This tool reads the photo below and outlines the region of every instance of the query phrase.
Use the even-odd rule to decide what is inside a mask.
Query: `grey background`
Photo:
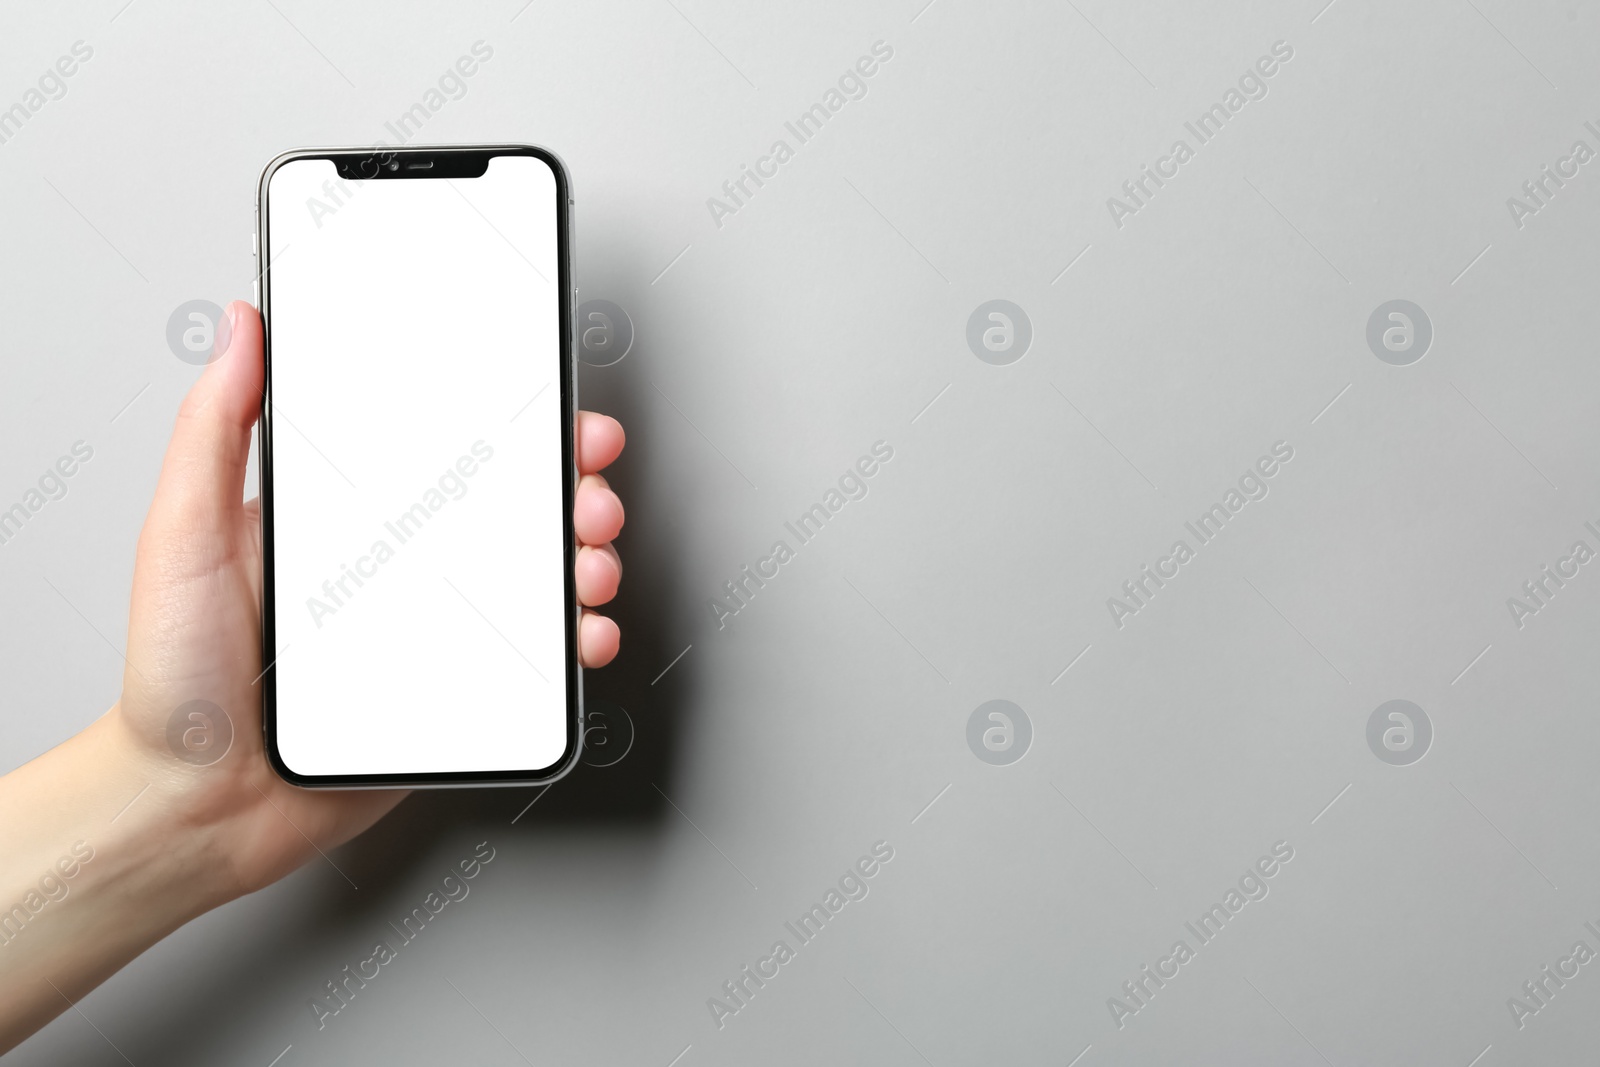
[[[1600,920],[1594,701],[1600,582],[1589,565],[1520,630],[1505,603],[1599,519],[1593,256],[1600,163],[1590,164],[1519,230],[1505,202],[1600,118],[1595,9],[1541,0],[991,4],[952,0],[772,7],[719,0],[455,5],[107,0],[79,6],[6,6],[0,97],[8,105],[79,38],[96,54],[0,154],[6,228],[0,275],[6,385],[0,398],[0,496],[8,506],[79,437],[96,456],[0,555],[5,768],[22,763],[102,713],[118,691],[133,548],[178,400],[199,372],[167,351],[166,318],[181,302],[249,294],[253,184],[267,159],[292,146],[372,142],[479,39],[495,53],[417,141],[536,141],[560,152],[575,174],[579,297],[615,300],[637,328],[626,360],[581,373],[582,403],[625,421],[630,445],[612,480],[628,504],[620,660],[587,678],[590,696],[625,706],[639,733],[626,758],[550,788],[420,795],[333,858],[360,890],[324,862],[180,930],[13,1054],[16,1064],[673,1063],[1565,1064],[1593,1054],[1600,980],[1591,964],[1519,1031],[1505,1002]],[[472,889],[320,1032],[306,1003],[486,839],[498,852]],[[1105,602],[1281,439],[1296,451],[1270,487],[1120,630]],[[1296,849],[1271,886],[1119,1031],[1106,1003],[1280,839]],[[896,858],[722,1030],[705,1005],[880,839]],[[1295,58],[1135,216],[1115,227],[1105,202],[1281,39]],[[705,204],[881,38],[895,56],[738,214],[716,227]],[[895,458],[720,631],[708,603],[879,439]],[[1368,716],[1389,699],[1413,700],[1433,722],[1432,751],[1408,767],[1382,763],[1365,742]],[[1391,367],[1365,345],[1368,314],[1393,298],[1425,308],[1435,340],[1420,363]],[[993,367],[966,348],[967,316],[991,298],[1024,307],[1034,332],[1024,359]],[[967,748],[968,716],[996,698],[1023,707],[1034,729],[1026,759],[994,767]]]

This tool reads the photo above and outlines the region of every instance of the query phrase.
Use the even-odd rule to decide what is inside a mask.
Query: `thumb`
[[[206,543],[199,538],[231,534],[243,502],[243,483],[250,450],[251,429],[259,414],[263,384],[263,350],[261,320],[255,308],[245,301],[233,301],[226,310],[223,329],[218,331],[215,355],[182,403],[166,453],[152,507],[146,523],[146,531],[164,542],[175,536],[191,546]]]

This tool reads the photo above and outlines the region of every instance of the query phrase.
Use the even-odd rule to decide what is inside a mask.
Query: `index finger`
[[[597,473],[616,460],[625,445],[625,434],[619,421],[609,416],[592,411],[579,411],[574,427],[576,442],[577,463],[580,475]]]

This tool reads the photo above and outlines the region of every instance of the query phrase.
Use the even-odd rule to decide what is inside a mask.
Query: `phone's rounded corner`
[[[320,151],[316,149],[302,148],[288,150],[274,157],[266,163],[259,178],[257,188],[257,204],[263,204],[267,202],[270,182],[276,172],[288,163],[301,159],[315,157]]]
[[[523,155],[538,159],[550,167],[555,177],[560,198],[564,201],[572,200],[572,186],[571,169],[556,151],[547,146],[524,142],[519,142],[496,146],[491,149],[504,154]]]
[[[268,764],[277,776],[288,784],[301,788],[317,788],[325,786],[325,782],[316,776],[305,775],[290,768],[283,756],[276,737],[272,732],[268,731],[264,737],[263,748]]]
[[[525,784],[532,786],[547,786],[553,784],[571,773],[581,761],[583,732],[582,719],[575,720],[566,748],[561,757],[549,767],[533,770]]]

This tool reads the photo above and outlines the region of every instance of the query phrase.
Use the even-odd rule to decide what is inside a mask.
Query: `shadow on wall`
[[[677,565],[689,548],[681,542],[684,525],[673,521],[672,472],[656,469],[649,445],[655,416],[648,384],[649,338],[636,339],[625,359],[610,367],[579,365],[579,393],[582,406],[620,419],[628,435],[628,446],[604,476],[624,501],[628,521],[616,544],[624,562],[624,579],[617,599],[599,610],[617,620],[623,634],[620,656],[604,669],[585,671],[585,705],[590,718],[583,761],[552,786],[418,791],[378,826],[339,851],[352,865],[376,878],[404,878],[409,864],[432,855],[440,838],[460,839],[468,827],[479,827],[499,840],[606,826],[648,832],[673,811],[655,786],[672,795],[673,757],[679,733],[685,728],[679,699],[692,675],[682,664],[652,684],[688,639],[664,629],[676,626],[674,613],[660,607],[681,602]]]
[[[681,663],[652,686],[663,667],[682,651],[687,638],[664,630],[675,625],[674,614],[659,607],[681,602],[677,562],[685,557],[681,524],[672,521],[671,473],[653,469],[649,446],[653,414],[644,366],[650,357],[647,341],[641,341],[621,363],[610,367],[581,366],[579,391],[583,406],[619,418],[629,437],[622,457],[603,474],[624,501],[628,521],[616,544],[624,562],[624,580],[617,599],[599,610],[617,620],[623,635],[620,656],[604,669],[585,671],[585,701],[590,720],[583,762],[552,786],[418,791],[371,831],[340,850],[354,866],[377,877],[402,876],[410,860],[431,855],[439,838],[459,839],[467,827],[479,826],[499,840],[608,825],[645,831],[673,812],[655,786],[672,795],[674,743],[684,726],[679,698],[692,675]]]

